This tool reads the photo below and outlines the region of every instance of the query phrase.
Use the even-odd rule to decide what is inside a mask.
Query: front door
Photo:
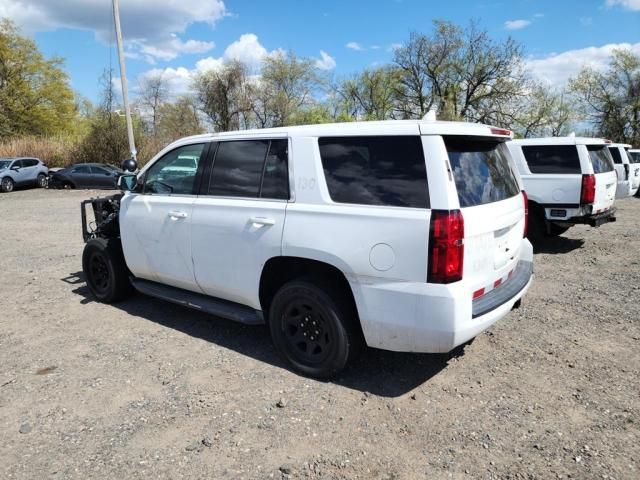
[[[288,162],[288,139],[279,138],[219,142],[212,169],[210,180],[194,204],[192,228],[193,261],[196,279],[202,291],[209,295],[261,309],[258,294],[262,267],[271,258],[280,256],[287,201],[289,197]]]
[[[194,291],[199,291],[194,278],[191,254],[191,226],[194,200],[198,185],[200,160],[206,156],[208,143],[196,143],[182,146],[170,151],[158,159],[143,174],[143,185],[140,193],[132,193],[125,195],[121,201],[120,225],[123,248],[127,265],[135,276]]]

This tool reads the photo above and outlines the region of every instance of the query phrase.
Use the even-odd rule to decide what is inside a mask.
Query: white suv
[[[133,286],[144,293],[245,323],[268,323],[275,346],[296,369],[310,376],[329,377],[340,371],[363,344],[383,349],[411,352],[446,352],[466,342],[507,314],[526,292],[532,280],[532,247],[525,237],[527,205],[504,142],[510,139],[510,131],[475,124],[419,121],[388,121],[289,127],[188,137],[166,147],[135,176],[125,174],[120,181],[124,196],[91,201],[98,229],[85,232],[84,271],[92,293],[106,303],[123,297]],[[194,156],[197,160],[191,171],[174,168]]]
[[[575,224],[586,224],[596,227],[615,220],[613,205],[616,193],[616,176],[606,140],[570,136],[516,140],[507,143],[521,177],[529,200],[530,228],[532,238],[540,238],[545,235],[553,236],[562,234]]]
[[[631,145],[625,144],[611,144],[609,147],[615,166],[616,173],[618,177],[618,186],[616,195],[617,199],[635,195],[640,187],[640,164],[634,162],[629,153]]]

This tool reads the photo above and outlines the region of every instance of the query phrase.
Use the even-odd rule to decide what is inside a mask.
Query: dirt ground
[[[274,351],[265,328],[242,326],[138,295],[114,307],[93,302],[81,276],[80,201],[97,192],[26,190],[0,196],[0,479],[266,478],[357,479],[515,478],[640,479],[640,198],[618,201],[618,222],[596,229],[580,226],[543,245],[535,257],[536,279],[520,310],[516,310],[455,355],[414,355],[368,350],[358,362],[334,382],[318,382],[290,372]]]

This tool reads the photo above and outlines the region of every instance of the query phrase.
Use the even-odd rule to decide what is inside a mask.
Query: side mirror
[[[18,166],[13,166],[12,165],[11,170],[18,171],[20,170],[20,167]]]
[[[119,177],[117,181],[118,188],[123,191],[134,191],[137,186],[137,175],[125,174]]]
[[[121,169],[124,171],[134,172],[138,169],[138,165],[136,161],[132,158],[130,158],[122,161],[121,165]]]

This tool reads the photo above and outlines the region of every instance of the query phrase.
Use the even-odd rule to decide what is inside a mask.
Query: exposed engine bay
[[[83,239],[86,242],[94,238],[120,238],[118,214],[119,216],[120,202],[123,194],[119,193],[111,196],[99,198],[94,198],[81,202],[81,211]],[[91,205],[93,213],[93,221],[87,214],[87,205]]]

